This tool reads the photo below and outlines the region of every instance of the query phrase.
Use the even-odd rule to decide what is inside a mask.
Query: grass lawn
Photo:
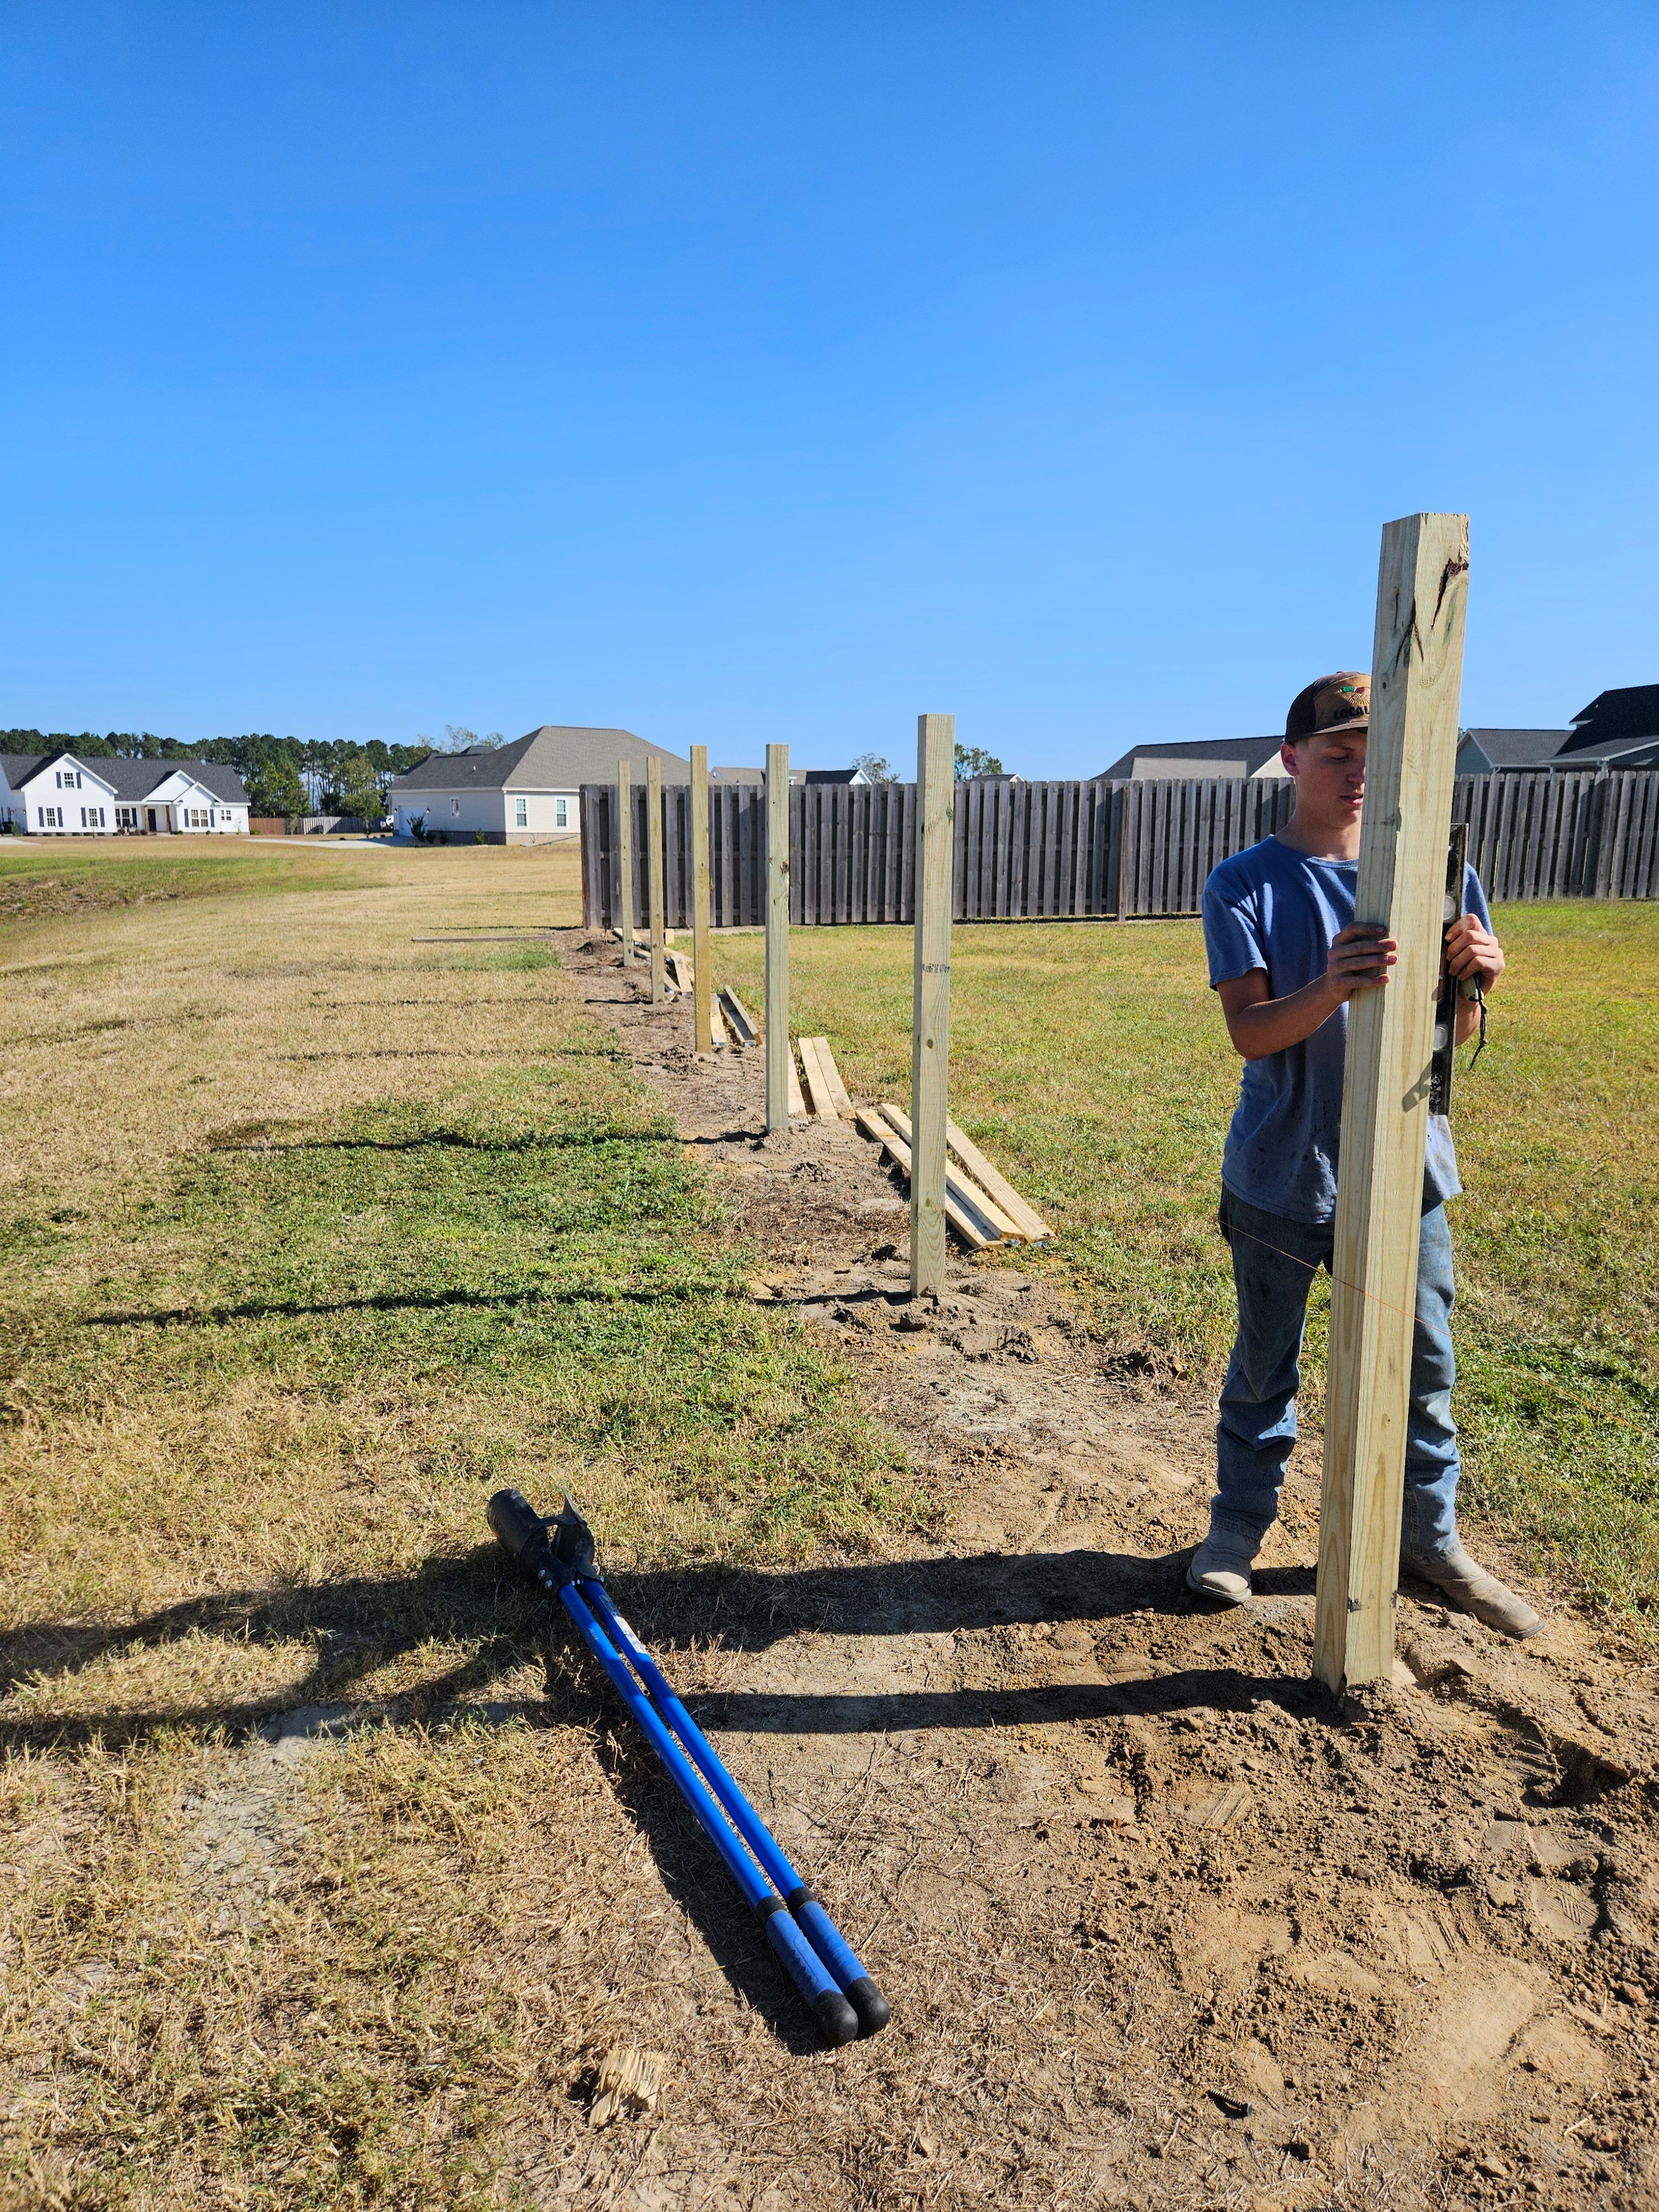
[[[575,919],[577,864],[570,848],[322,854],[273,849],[156,857],[112,847],[70,856],[0,854],[0,959],[9,991],[0,1107],[0,1521],[9,1659],[1,1799],[10,1922],[6,2153],[15,2203],[446,2205],[484,2200],[501,2115],[536,2094],[513,2000],[492,1970],[546,1809],[598,1786],[586,1729],[483,1731],[452,1717],[458,1696],[544,1698],[528,1599],[502,1581],[482,1516],[487,1493],[510,1480],[543,1501],[568,1482],[597,1518],[612,1564],[697,1555],[792,1559],[830,1539],[857,1547],[915,1511],[915,1490],[890,1438],[862,1414],[849,1376],[777,1310],[755,1306],[703,1182],[546,946],[414,942],[466,928]],[[234,1746],[265,1713],[331,1701],[397,1717],[319,1766],[304,1808],[306,1883],[293,1893],[246,1887],[293,1808]]]
[[[309,890],[340,890],[373,884],[402,856],[361,847],[326,848],[320,840],[172,838],[155,840],[0,840],[0,925],[61,916],[103,908],[207,897],[242,898]]]
[[[1659,1613],[1659,1156],[1653,1103],[1659,1092],[1659,906],[1565,903],[1501,908],[1497,920],[1511,964],[1493,1009],[1489,1049],[1455,1090],[1454,1121],[1466,1194],[1452,1208],[1460,1259],[1458,1417],[1466,1444],[1465,1517],[1500,1526],[1595,1604],[1632,1620]],[[952,951],[952,1111],[1060,1231],[1045,1262],[1073,1283],[1121,1370],[1207,1389],[1224,1360],[1232,1321],[1231,1274],[1213,1219],[1220,1158],[1239,1073],[1206,978],[1196,921],[1124,926],[960,927]],[[854,1095],[908,1099],[912,943],[902,929],[796,931],[791,951],[795,1031],[828,1034]],[[717,938],[718,975],[759,1000],[764,956],[758,936]],[[1322,1277],[1310,1328],[1309,1413],[1318,1415],[1327,1299]]]

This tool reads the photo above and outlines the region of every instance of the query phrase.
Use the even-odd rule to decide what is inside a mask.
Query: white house
[[[248,835],[250,800],[239,775],[229,767],[190,761],[84,759],[65,751],[49,755],[0,755],[0,827],[16,834],[63,836],[167,835]]]
[[[618,760],[627,759],[635,787],[645,784],[647,760],[656,758],[664,784],[684,784],[690,781],[690,763],[623,729],[546,725],[507,745],[475,745],[456,753],[436,753],[391,783],[386,799],[397,837],[421,836],[451,842],[531,844],[580,834],[579,796],[583,783],[615,783]]]

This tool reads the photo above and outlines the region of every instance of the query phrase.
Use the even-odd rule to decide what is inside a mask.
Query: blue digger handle
[[[574,1626],[627,1705],[752,1908],[763,1915],[769,1941],[810,2008],[827,2040],[836,2045],[852,2041],[860,2033],[858,2014],[806,1941],[767,1879],[755,1865],[700,1778],[595,1618],[585,1595],[599,1586],[566,1584],[557,1593]]]
[[[890,2021],[890,2007],[824,1908],[797,1872],[654,1661],[614,1604],[603,1583],[585,1580],[580,1586],[583,1595],[642,1681],[664,1719],[678,1735],[725,1810],[854,2008],[864,2036],[876,2033]]]

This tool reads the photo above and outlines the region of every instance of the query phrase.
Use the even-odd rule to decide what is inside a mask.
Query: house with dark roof
[[[434,753],[390,784],[386,798],[395,836],[509,844],[534,843],[580,834],[579,797],[583,783],[615,783],[618,761],[627,760],[632,783],[643,785],[649,760],[655,758],[664,784],[688,784],[690,762],[620,728],[547,725],[507,745],[476,744],[454,753]]]
[[[1574,718],[1557,766],[1659,767],[1659,684],[1604,690]]]
[[[1608,690],[1598,695],[1564,730],[1467,728],[1461,732],[1456,766],[1459,775],[1530,770],[1594,771],[1601,769],[1659,767],[1659,684]]]
[[[1565,729],[1522,729],[1470,727],[1460,731],[1455,771],[1459,775],[1547,769],[1557,763],[1557,757],[1572,732]]]
[[[1227,740],[1146,741],[1136,744],[1092,781],[1124,781],[1239,778],[1247,780],[1283,777],[1285,773],[1279,758],[1283,733]]]
[[[83,759],[66,750],[44,755],[0,755],[0,828],[14,834],[70,836],[249,834],[249,797],[240,776],[230,767],[193,761],[112,758]]]

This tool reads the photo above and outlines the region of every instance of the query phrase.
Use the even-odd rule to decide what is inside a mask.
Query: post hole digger
[[[595,1568],[593,1534],[568,1495],[558,1515],[541,1516],[518,1490],[506,1488],[489,1500],[488,1520],[500,1544],[524,1572],[561,1602],[580,1638],[623,1700],[750,1906],[763,1920],[767,1937],[830,2044],[840,2045],[878,2033],[890,2020],[890,2007],[816,1895],[799,1875],[640,1640],[615,1607]]]

